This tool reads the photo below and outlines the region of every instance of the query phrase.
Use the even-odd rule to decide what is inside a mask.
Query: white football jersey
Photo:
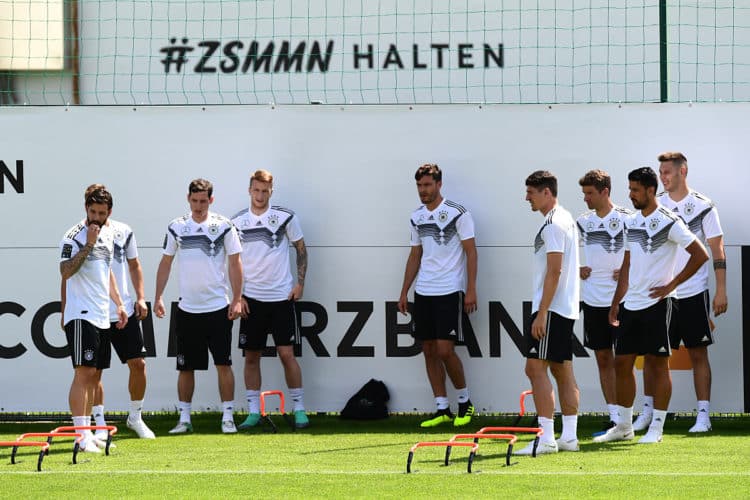
[[[660,204],[657,209],[645,218],[640,210],[626,222],[626,251],[630,252],[629,282],[624,305],[629,310],[643,310],[658,302],[657,299],[649,297],[650,289],[657,286],[663,286],[670,282],[681,269],[677,269],[678,253],[695,241],[695,237],[681,219]],[[667,296],[675,297],[677,292],[673,291]]]
[[[112,265],[112,269],[122,301],[129,317],[134,313],[135,292],[133,289],[129,269],[128,260],[134,259],[138,257],[137,243],[133,231],[127,224],[109,218],[109,226],[113,233],[114,243],[114,249]],[[110,299],[110,321],[115,322],[119,321],[116,305]]]
[[[243,277],[244,281],[243,294],[253,299],[266,302],[287,300],[293,286],[293,278],[291,272],[289,247],[291,242],[299,241],[303,236],[298,218],[292,210],[278,206],[272,206],[261,215],[255,215],[250,209],[244,209],[231,219],[237,229],[242,246]]]
[[[680,217],[699,241],[706,245],[708,239],[723,235],[717,210],[711,200],[697,192],[690,190],[687,196],[679,201],[672,200],[667,192],[663,193],[659,196],[659,202]],[[684,298],[694,296],[708,289],[709,270],[711,265],[707,260],[694,275],[676,288],[677,298]],[[680,251],[678,255],[676,266],[677,273],[681,270],[689,260],[689,254],[685,251]]]
[[[579,318],[580,300],[579,249],[576,223],[570,213],[558,204],[546,216],[545,221],[534,239],[534,268],[533,278],[534,292],[532,304],[532,313],[538,311],[543,291],[544,280],[547,270],[547,254],[560,252],[563,256],[561,274],[549,310],[558,314],[563,317],[574,320]]]
[[[422,256],[418,273],[416,278],[415,291],[421,295],[430,296],[438,296],[466,290],[466,258],[461,241],[474,238],[474,223],[470,213],[462,206],[449,200],[443,199],[439,206],[430,212],[423,204],[411,214],[411,246],[422,246]]]
[[[106,226],[102,226],[96,244],[76,273],[66,280],[66,301],[64,313],[64,320],[66,324],[75,319],[82,319],[101,329],[110,328],[109,312],[110,296],[110,272],[113,253],[113,232]],[[60,262],[68,260],[74,256],[86,245],[88,231],[85,219],[66,232],[60,244]]]
[[[610,307],[617,284],[613,277],[615,271],[620,269],[623,260],[625,241],[625,233],[624,218],[632,216],[633,212],[615,205],[604,218],[600,218],[594,210],[590,210],[578,217],[577,222],[583,253],[583,265],[591,268],[591,273],[587,279],[581,280],[581,297],[583,302],[590,306],[597,307]]]
[[[220,310],[229,304],[229,287],[227,275],[227,256],[241,253],[242,249],[236,230],[228,218],[210,211],[207,218],[203,223],[196,223],[189,213],[172,221],[169,225],[165,237],[163,254],[173,256],[177,255],[179,272],[179,286],[180,296],[178,308],[190,313],[202,313]]]

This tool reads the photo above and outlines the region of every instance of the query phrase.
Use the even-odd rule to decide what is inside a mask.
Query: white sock
[[[141,420],[142,416],[143,400],[131,400],[130,403],[129,420],[132,422],[136,422]]]
[[[624,428],[631,428],[632,426],[633,406],[627,407],[617,405],[618,418],[616,422],[619,427]]]
[[[577,415],[562,415],[562,422],[563,424],[562,428],[561,439],[565,441],[577,440]]]
[[[94,438],[93,434],[91,430],[88,429],[84,431],[85,439],[87,441]],[[84,426],[91,426],[91,416],[87,416],[85,417],[84,418]]]
[[[653,396],[644,395],[644,403],[642,411],[642,414],[647,417],[652,415],[654,410],[653,406],[654,402],[653,400]]]
[[[72,416],[73,426],[80,427],[87,425],[86,422],[86,417],[84,416]],[[84,436],[84,440],[86,440],[86,434],[84,430],[76,430],[77,433]],[[81,443],[84,445],[85,447],[85,443]]]
[[[555,441],[554,432],[554,418],[548,418],[539,416],[538,418],[539,424],[543,431],[543,433],[540,439],[540,442],[545,442],[549,443]]]
[[[613,422],[617,423],[617,417],[618,413],[617,406],[616,404],[609,404],[607,405],[610,418],[610,421]]]
[[[449,409],[449,402],[448,398],[443,396],[438,396],[440,397],[435,397],[435,400],[437,407],[438,412],[440,410]]]
[[[179,401],[178,405],[179,409],[179,423],[191,423],[191,402],[187,402]]]
[[[653,417],[649,427],[648,432],[650,432],[653,430],[662,433],[663,431],[664,422],[666,418],[667,410],[660,410],[654,409],[653,413]]]
[[[709,408],[710,402],[707,400],[700,400],[696,403],[698,403],[698,409],[697,420],[709,421]]]
[[[107,425],[104,416],[104,405],[96,405],[92,407],[92,411],[95,421],[95,425],[102,426]]]
[[[466,387],[461,389],[457,389],[457,395],[458,403],[465,403],[469,401],[469,394],[468,387]]]
[[[260,390],[246,390],[246,400],[248,404],[248,409],[249,413],[254,414],[252,413],[259,414],[260,412]]]
[[[222,404],[223,412],[222,421],[233,420],[233,413],[234,401],[223,401]]]
[[[305,411],[303,396],[304,398],[304,389],[301,387],[297,388],[289,388],[289,392],[290,396],[294,403],[293,411]]]

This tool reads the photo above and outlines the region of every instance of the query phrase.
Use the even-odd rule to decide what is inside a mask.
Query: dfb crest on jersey
[[[423,223],[424,221],[424,214],[420,215],[417,221],[417,223],[418,225]]]
[[[593,231],[595,225],[593,221],[589,221],[587,224],[586,229],[588,232]]]
[[[94,353],[93,350],[89,349],[86,349],[84,353],[84,359],[87,361],[92,361],[94,357]]]
[[[124,235],[121,231],[117,231],[114,235],[114,239],[117,241],[119,241],[123,240],[124,236]]]
[[[180,354],[177,357],[177,364],[181,366],[182,366],[185,364],[185,360],[184,355]]]
[[[443,223],[447,221],[448,217],[448,212],[443,210],[439,212],[438,217],[439,222]]]
[[[649,229],[653,230],[652,231],[657,229],[659,225],[659,219],[657,218],[652,218],[649,222]]]
[[[190,232],[190,228],[188,226],[184,226],[181,232],[183,233],[181,234],[188,234]]]
[[[210,224],[208,230],[209,234],[210,234],[214,236],[218,234],[219,230],[219,228],[217,224]]]
[[[695,209],[695,205],[692,203],[686,203],[686,205],[684,207],[684,213],[689,216],[693,214]]]
[[[267,220],[268,225],[272,227],[276,227],[278,224],[278,216],[274,214],[273,214],[269,216]]]
[[[609,226],[610,230],[614,230],[613,231],[618,229],[620,225],[620,221],[617,219],[611,219],[609,223]]]

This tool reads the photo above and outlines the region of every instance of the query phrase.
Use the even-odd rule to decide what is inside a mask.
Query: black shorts
[[[268,333],[272,334],[275,346],[290,346],[301,342],[300,334],[295,305],[294,301],[288,300],[269,302],[263,302],[246,297],[245,298],[249,306],[249,316],[241,320],[239,334],[239,348],[244,350],[259,351],[265,349]]]
[[[583,317],[584,347],[594,350],[612,350],[615,343],[617,328],[609,323],[609,315],[610,307],[600,307],[592,306],[582,303]]]
[[[670,340],[670,332],[673,323],[672,318],[676,300],[672,298],[666,298],[645,309],[633,311],[621,306],[621,315],[620,324],[615,345],[615,351],[617,355],[626,355],[630,354],[662,356],[666,357],[671,355]]]
[[[177,366],[177,370],[206,370],[208,366],[208,353],[210,349],[215,365],[231,365],[231,339],[232,321],[228,319],[228,306],[217,311],[205,313],[190,313],[177,308],[176,320]]]
[[[139,322],[135,313],[129,317],[126,327],[120,330],[116,328],[116,322],[112,322],[107,332],[108,337],[113,347],[121,362],[124,363],[131,359],[142,358],[146,357],[146,351],[144,346],[143,337]]]
[[[673,349],[678,348],[681,341],[687,348],[691,348],[711,345],[714,341],[710,325],[710,300],[708,290],[690,297],[677,299],[677,309],[674,314],[673,319],[674,326],[670,334],[670,342]]]
[[[110,367],[111,349],[108,337],[107,330],[100,329],[87,321],[82,319],[76,319],[68,322],[65,326],[65,331],[68,344],[70,350],[73,367],[81,366],[94,367],[98,369],[105,369]]]
[[[468,315],[463,311],[464,293],[459,291],[447,295],[437,296],[426,296],[415,293],[413,313],[412,332],[413,337],[421,341],[430,340],[451,340],[458,344],[462,344],[464,340],[463,331],[465,326],[468,322]]]
[[[526,357],[533,359],[538,359],[560,363],[572,360],[573,346],[573,328],[575,320],[564,317],[554,312],[550,311],[547,316],[547,320],[546,335],[540,340],[534,339],[530,332],[526,333],[527,348]],[[539,311],[532,313],[530,325],[534,321]]]

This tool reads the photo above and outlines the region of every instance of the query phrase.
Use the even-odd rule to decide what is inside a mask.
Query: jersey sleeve
[[[61,240],[59,247],[60,255],[59,262],[67,261],[77,254],[79,252],[80,248],[78,244],[75,240],[66,237]]]
[[[131,231],[128,238],[126,242],[126,256],[127,260],[132,260],[138,258],[138,251],[136,239],[134,232]]]
[[[680,247],[685,248],[691,244],[696,238],[694,234],[689,229],[682,219],[678,218],[678,220],[674,223],[670,229],[668,237],[671,241],[677,243]]]
[[[467,240],[475,237],[475,231],[474,222],[470,212],[466,211],[466,212],[459,216],[456,222],[456,226],[457,232],[461,241]]]
[[[723,232],[720,223],[718,212],[715,205],[705,216],[702,222],[704,235],[705,235],[706,239],[714,238],[723,235]]]
[[[163,255],[173,256],[177,253],[178,245],[174,234],[171,225],[168,228],[164,238],[163,247]]]
[[[558,225],[553,223],[551,224],[547,224],[542,231],[541,237],[544,241],[547,254],[548,253],[564,253],[566,232]]]
[[[233,255],[238,254],[242,252],[242,247],[236,227],[234,225],[230,225],[230,229],[228,230],[224,236],[224,245],[227,255]]]
[[[296,215],[292,216],[286,228],[286,235],[290,242],[297,242],[303,238],[303,234],[299,220],[298,216]]]
[[[411,246],[421,246],[422,244],[420,236],[417,228],[413,221],[410,220],[410,242]]]

